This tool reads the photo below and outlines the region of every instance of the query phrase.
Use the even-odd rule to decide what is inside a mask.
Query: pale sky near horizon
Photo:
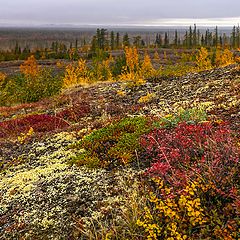
[[[228,26],[237,25],[240,21],[240,0],[152,0],[142,1],[138,0],[0,0],[0,24],[27,25],[53,24],[100,25],[164,25],[168,26],[173,25],[187,25],[195,23],[199,25],[223,25]]]

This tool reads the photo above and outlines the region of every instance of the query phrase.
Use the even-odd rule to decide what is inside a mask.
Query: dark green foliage
[[[128,33],[125,33],[123,37],[123,43],[124,47],[129,46],[130,46],[130,39],[128,35]]]
[[[120,48],[120,35],[118,31],[116,34],[116,44],[115,42],[116,49]]]
[[[125,55],[123,56],[117,57],[115,60],[115,62],[113,66],[112,67],[112,73],[114,77],[115,77],[121,74],[122,72],[123,67],[126,66],[126,60]]]
[[[143,41],[141,36],[139,35],[137,35],[137,36],[133,38],[133,45],[137,48],[143,47],[145,43],[143,44],[141,44],[145,41]]]
[[[115,35],[113,31],[111,31],[111,37],[110,44],[111,50],[114,50],[115,48]]]
[[[104,51],[108,49],[109,47],[109,42],[107,38],[108,33],[107,29],[99,29],[99,27],[96,31],[96,35],[93,36],[91,45],[91,49],[92,53],[94,53],[98,50],[102,50]],[[112,32],[113,35],[111,35],[111,43],[110,41],[111,48],[114,41],[114,33]]]
[[[162,45],[162,38],[161,34],[157,34],[156,36],[155,43],[156,47],[161,47]]]
[[[167,32],[165,32],[164,39],[164,47],[168,47],[169,45],[169,37]]]

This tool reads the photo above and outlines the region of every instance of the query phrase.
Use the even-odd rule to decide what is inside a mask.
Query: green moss
[[[75,164],[79,166],[85,166],[89,168],[96,168],[100,165],[100,161],[98,157],[96,156],[91,155],[89,152],[85,152],[80,154],[79,154],[75,157],[71,158],[70,162],[71,164]]]

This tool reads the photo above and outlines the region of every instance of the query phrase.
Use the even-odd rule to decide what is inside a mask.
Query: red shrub
[[[21,133],[27,132],[31,126],[34,130],[34,132],[47,132],[52,131],[57,129],[61,129],[66,127],[70,125],[67,122],[62,119],[57,117],[44,114],[42,115],[30,115],[23,118],[10,120],[2,122],[0,122],[0,138],[6,137],[9,136],[18,135]]]
[[[151,166],[148,170],[149,175],[159,176],[164,179],[173,186],[180,189],[190,180],[194,180],[199,177],[203,178],[205,182],[213,182],[221,195],[231,195],[231,190],[235,188],[239,181],[239,164],[240,150],[237,146],[231,131],[226,124],[215,126],[211,123],[203,123],[195,125],[191,124],[181,123],[175,128],[171,129],[157,129],[142,137],[141,144],[145,149],[148,157],[151,162]]]
[[[84,103],[82,104],[77,104],[72,107],[70,107],[56,114],[56,116],[64,119],[68,121],[72,121],[76,122],[80,120],[80,118],[84,117],[89,114],[90,110],[90,106],[88,104]]]

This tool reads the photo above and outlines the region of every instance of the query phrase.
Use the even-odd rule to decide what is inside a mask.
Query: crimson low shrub
[[[80,103],[82,104],[76,104],[73,106],[65,109],[61,111],[56,114],[57,117],[65,119],[65,120],[70,121],[76,122],[80,120],[83,117],[87,116],[90,112],[91,109],[90,108],[89,104],[85,103]]]
[[[147,158],[151,165],[146,171],[146,175],[151,177],[150,191],[148,197],[149,204],[145,207],[143,217],[138,221],[138,225],[143,228],[146,234],[146,238],[153,239],[210,239],[239,239],[240,183],[239,173],[240,167],[239,163],[240,155],[239,141],[236,134],[232,132],[226,123],[217,124],[215,123],[206,122],[195,124],[179,123],[175,128],[161,129],[156,129],[141,137],[141,145],[145,150]]]
[[[240,150],[237,144],[237,142],[228,126],[224,123],[216,125],[209,122],[194,124],[180,123],[175,128],[169,129],[156,129],[141,138],[141,145],[147,153],[148,159],[151,163],[151,167],[146,171],[151,175],[160,177],[173,186],[180,190],[187,182],[192,181],[200,177],[206,182],[214,182],[217,191],[226,197],[231,195],[231,193],[239,182],[239,164]]]
[[[35,133],[39,133],[48,132],[59,129],[62,129],[68,127],[69,125],[67,122],[62,119],[58,117],[52,116],[45,114],[41,114],[43,115],[30,115],[22,118],[9,120],[7,121],[0,122],[0,138],[4,138],[8,136],[15,136],[28,131],[30,127],[32,127]]]

